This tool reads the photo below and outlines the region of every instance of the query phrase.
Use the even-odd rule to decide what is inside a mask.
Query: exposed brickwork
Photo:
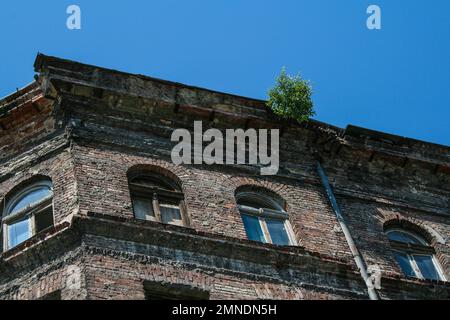
[[[8,198],[32,181],[44,176],[53,182],[55,227],[2,254],[0,258],[0,299],[42,299],[60,292],[61,299],[144,299],[146,284],[157,283],[167,287],[184,286],[208,292],[211,299],[368,299],[367,290],[316,171],[316,164],[319,159],[325,168],[352,235],[367,265],[379,265],[382,270],[382,288],[377,294],[383,299],[450,298],[449,283],[405,278],[396,262],[384,231],[386,226],[399,225],[416,231],[432,244],[444,273],[450,280],[450,148],[350,126],[345,130],[314,121],[301,125],[279,120],[266,109],[263,101],[239,97],[141,76],[132,75],[39,55],[36,64],[39,81],[0,102],[0,200],[3,207]],[[194,120],[203,120],[204,128],[281,128],[280,151],[281,167],[277,176],[262,177],[257,166],[173,165],[169,155],[173,145],[169,138],[174,128],[193,129]],[[178,227],[134,220],[127,173],[146,170],[156,172],[177,182],[183,191],[190,226]],[[298,247],[281,247],[248,241],[236,201],[236,191],[245,189],[274,195],[284,200]]]
[[[36,83],[24,88],[22,96],[20,91],[15,95],[8,99],[4,100],[4,105],[0,105],[0,160],[7,158],[26,150],[29,145],[47,136],[54,131],[54,118],[50,116],[52,109],[52,105],[43,97]]]

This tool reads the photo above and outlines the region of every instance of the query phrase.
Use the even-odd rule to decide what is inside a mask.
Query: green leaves
[[[301,123],[301,122],[308,121],[315,113],[313,108],[312,95],[312,88],[310,82],[301,78],[300,75],[294,76],[294,77],[287,75],[285,68],[283,68],[279,77],[278,77],[276,86],[269,91],[269,99],[267,104],[275,114],[285,119],[294,119]]]

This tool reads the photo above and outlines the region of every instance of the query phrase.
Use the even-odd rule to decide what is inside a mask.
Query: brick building
[[[352,126],[343,129],[315,121],[300,125],[278,119],[266,109],[264,102],[138,75],[134,75],[38,54],[35,64],[36,81],[0,101],[0,193],[2,225],[2,253],[0,257],[0,299],[128,299],[181,298],[204,299],[370,299],[450,299],[450,263],[450,148]],[[170,138],[174,128],[193,129],[194,120],[202,120],[205,128],[231,129],[236,128],[280,128],[280,170],[276,176],[261,176],[256,165],[173,165],[170,154],[174,144]],[[369,277],[381,280],[381,286],[374,289],[364,281]]]

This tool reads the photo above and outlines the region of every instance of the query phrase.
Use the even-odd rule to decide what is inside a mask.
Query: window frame
[[[3,253],[14,248],[27,241],[36,235],[49,229],[51,226],[37,232],[36,223],[36,217],[49,211],[50,209],[52,213],[52,227],[55,223],[53,207],[53,200],[54,196],[53,185],[51,181],[39,181],[29,185],[15,193],[11,198],[4,202],[4,207],[1,224],[2,224],[1,231],[3,234]],[[8,228],[23,220],[28,220],[28,239],[14,246],[10,246],[10,236]],[[17,203],[32,191],[42,189],[41,188],[46,187],[50,191],[50,195],[30,204],[15,213],[11,213],[11,211]]]
[[[299,246],[289,219],[289,215],[283,208],[281,204],[272,199],[253,192],[242,192],[237,197],[238,208],[242,219],[242,215],[246,215],[258,218],[259,224],[264,237],[265,243],[276,245],[273,241],[267,224],[267,219],[282,221],[289,241],[289,245],[277,245],[280,246]],[[262,208],[264,207],[259,208],[238,204],[244,199],[252,200],[249,202],[259,203],[262,205],[269,205],[277,209]]]
[[[146,221],[151,221],[166,224],[162,221],[161,208],[161,204],[165,204],[177,206],[180,210],[181,224],[175,223],[169,223],[170,225],[174,225],[186,227],[190,225],[185,204],[183,192],[178,190],[179,188],[162,176],[150,174],[144,174],[142,175],[137,175],[129,179],[129,187],[133,210],[133,214],[136,219]],[[139,198],[144,199],[152,203],[152,207],[154,215],[154,218],[148,218],[152,216],[146,215],[146,220],[137,218],[134,205],[134,198]],[[138,179],[144,179],[146,178],[153,180],[159,180],[165,184],[169,185],[174,190],[168,190],[156,187],[150,187],[137,183],[133,183],[133,180]]]
[[[415,275],[414,279],[415,278],[423,280],[436,280],[424,277],[414,257],[415,256],[425,256],[430,257],[434,267],[441,281],[447,281],[445,274],[442,269],[438,260],[437,261],[436,253],[433,247],[429,245],[427,241],[422,237],[415,233],[399,228],[392,228],[385,232],[388,238],[391,247],[393,251],[401,254],[406,256],[411,267]],[[406,234],[412,237],[417,240],[421,244],[413,244],[405,242],[393,240],[389,239],[389,233],[393,232],[398,232]],[[403,268],[399,265],[400,269],[404,274]],[[410,276],[405,275],[405,277],[410,278]]]

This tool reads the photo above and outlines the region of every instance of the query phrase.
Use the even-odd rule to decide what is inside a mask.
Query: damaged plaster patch
[[[67,269],[67,274],[66,285],[67,289],[76,289],[76,290],[81,288],[81,268],[75,265],[69,265]]]

